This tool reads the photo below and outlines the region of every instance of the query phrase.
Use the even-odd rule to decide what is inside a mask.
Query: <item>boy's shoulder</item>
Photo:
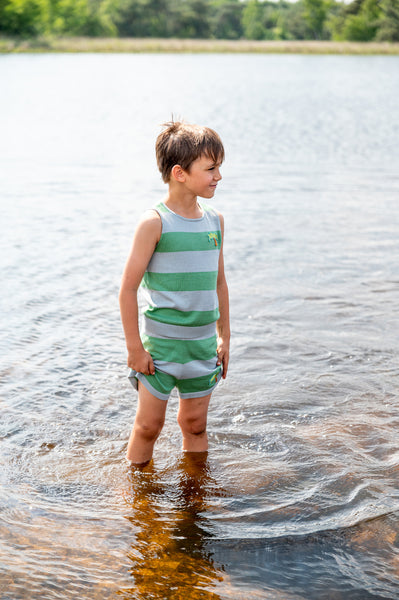
[[[159,238],[162,227],[161,220],[160,216],[156,210],[149,208],[143,212],[137,225],[136,232],[140,232],[142,235],[147,236]]]
[[[156,207],[152,207],[145,210],[142,214],[140,219],[140,223],[149,223],[153,222],[155,223],[160,221],[160,217],[159,212],[154,208]]]

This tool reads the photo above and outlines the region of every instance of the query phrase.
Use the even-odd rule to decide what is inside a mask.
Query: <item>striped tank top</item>
[[[162,233],[141,283],[141,293],[145,304],[141,334],[144,347],[152,356],[156,368],[160,370],[169,363],[173,363],[176,367],[165,369],[176,377],[181,376],[183,364],[193,363],[193,376],[200,376],[203,369],[207,374],[216,357],[216,322],[219,317],[217,286],[218,264],[222,238],[219,215],[212,207],[202,204],[203,217],[195,219],[185,218],[171,211],[163,202],[154,207],[162,220]],[[184,377],[190,376],[185,370]]]

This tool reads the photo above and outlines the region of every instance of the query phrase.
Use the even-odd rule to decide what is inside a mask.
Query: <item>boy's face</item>
[[[188,170],[184,171],[186,188],[196,196],[199,196],[205,198],[212,198],[215,192],[218,183],[222,178],[220,171],[221,163],[215,163],[212,158],[204,155],[192,162]]]

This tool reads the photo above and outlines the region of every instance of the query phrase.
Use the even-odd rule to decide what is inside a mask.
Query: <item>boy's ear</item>
[[[171,174],[174,179],[179,182],[184,182],[185,180],[185,173],[181,166],[177,164],[178,165],[174,165],[171,171]]]

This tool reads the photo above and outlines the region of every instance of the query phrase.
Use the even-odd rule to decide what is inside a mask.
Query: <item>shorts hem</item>
[[[169,394],[165,394],[159,391],[152,386],[147,379],[142,373],[137,373],[136,377],[152,395],[163,401],[168,401],[170,396],[170,392]]]
[[[170,394],[165,394],[157,390],[150,384],[145,376],[141,373],[139,373],[131,369],[130,373],[129,373],[128,377],[133,386],[136,391],[138,391],[138,381],[140,381],[149,392],[156,397],[161,400],[165,401],[169,400]]]
[[[222,377],[222,371],[220,371],[217,376],[216,382],[212,387],[205,390],[197,391],[199,392],[181,393],[179,389],[178,392],[179,398],[184,399],[199,398],[204,397],[212,393],[215,388],[216,388]]]

